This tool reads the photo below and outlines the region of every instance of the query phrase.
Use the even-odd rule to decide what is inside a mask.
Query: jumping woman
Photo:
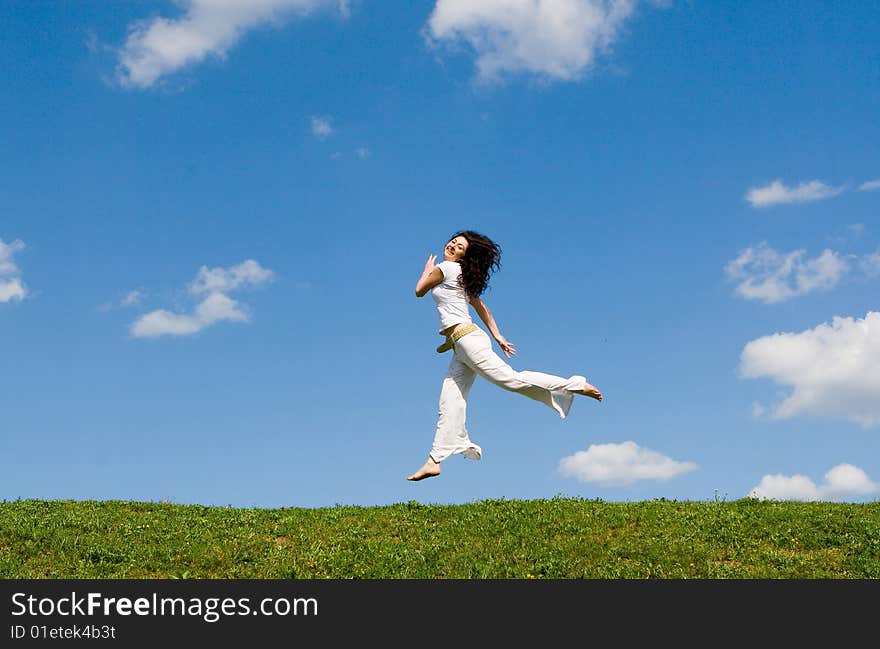
[[[416,481],[439,475],[441,462],[453,454],[460,454],[469,459],[480,460],[483,450],[470,440],[465,424],[468,392],[478,374],[498,386],[534,399],[554,409],[562,418],[566,418],[576,393],[602,401],[603,395],[581,375],[566,378],[534,371],[516,371],[494,352],[488,334],[471,320],[468,303],[474,308],[507,358],[516,354],[515,346],[503,336],[486,304],[480,297],[487,287],[490,274],[500,268],[501,248],[489,238],[474,231],[467,230],[455,233],[444,247],[444,260],[435,266],[436,255],[429,256],[415,289],[416,296],[421,298],[430,290],[437,306],[440,322],[440,334],[447,338],[436,352],[454,351],[443,382],[439,402],[439,417],[432,448],[425,464],[406,479]]]

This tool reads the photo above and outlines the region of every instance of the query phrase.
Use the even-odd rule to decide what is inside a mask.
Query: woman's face
[[[458,236],[447,243],[444,252],[444,259],[448,261],[452,261],[459,262],[464,256],[468,246],[468,241],[462,236]]]

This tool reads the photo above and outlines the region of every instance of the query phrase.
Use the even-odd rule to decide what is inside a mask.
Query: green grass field
[[[749,499],[705,502],[660,500],[624,503],[558,497],[550,500],[490,500],[461,505],[424,505],[412,502],[380,507],[248,509],[115,501],[8,501],[0,503],[0,578],[11,578],[629,578],[790,578],[829,579],[880,578],[880,502],[861,504],[778,502]]]

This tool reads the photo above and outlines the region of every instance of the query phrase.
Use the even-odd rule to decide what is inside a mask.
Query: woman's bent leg
[[[575,393],[582,392],[587,384],[586,378],[579,375],[573,375],[567,378],[541,372],[525,370],[518,372],[493,351],[490,337],[481,328],[460,338],[456,344],[456,353],[461,355],[463,363],[491,382],[507,390],[519,393],[538,401],[552,408],[563,418],[567,416],[573,401]]]
[[[481,459],[481,449],[470,440],[466,425],[466,415],[467,397],[477,374],[454,353],[443,382],[439,402],[438,421],[430,457],[438,464],[451,455],[459,453],[470,459]]]

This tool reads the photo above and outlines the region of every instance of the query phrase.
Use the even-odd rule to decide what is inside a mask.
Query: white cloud
[[[880,275],[880,251],[863,256],[860,260],[860,266],[864,273],[872,277]]]
[[[304,16],[318,9],[336,7],[344,18],[348,15],[349,8],[347,0],[176,0],[184,9],[184,14],[175,20],[159,17],[130,24],[126,44],[119,50],[117,70],[119,80],[125,87],[150,88],[162,77],[186,66],[196,64],[211,56],[222,59],[247,31],[265,24],[278,25],[291,16]]]
[[[355,155],[360,159],[364,159],[370,156],[371,152],[369,148],[364,147],[360,147],[355,150]]]
[[[225,293],[248,285],[255,286],[265,283],[273,278],[273,272],[262,267],[255,260],[248,260],[238,265],[228,268],[213,268],[201,267],[196,278],[188,287],[189,293],[196,296],[205,295],[190,314],[180,314],[161,309],[155,310],[140,317],[130,326],[130,333],[135,337],[156,337],[164,335],[191,335],[221,321],[247,322],[250,318],[239,303]]]
[[[486,82],[499,81],[506,73],[525,72],[555,80],[572,80],[581,77],[594,63],[597,56],[606,51],[617,38],[623,25],[633,14],[636,0],[480,0],[438,0],[423,32],[428,44],[445,43],[452,46],[465,44],[475,51],[479,80]]]
[[[324,139],[334,132],[331,123],[331,118],[328,116],[312,116],[311,121],[311,132],[319,139]]]
[[[815,291],[833,288],[849,269],[849,265],[841,255],[827,248],[817,257],[810,259],[805,257],[805,250],[798,250],[787,253],[781,253],[767,246],[764,241],[756,246],[747,248],[740,253],[738,257],[725,266],[725,272],[729,278],[740,281],[735,291],[746,299],[757,299],[769,303],[778,302]]]
[[[0,279],[0,303],[8,302],[15,299],[22,300],[28,292],[19,278],[13,278],[11,279]]]
[[[821,500],[818,487],[807,477],[802,475],[786,476],[780,474],[768,475],[763,476],[758,485],[751,490],[750,497],[763,499],[808,501],[813,500]]]
[[[873,180],[867,181],[863,183],[859,186],[859,191],[871,191],[875,190],[880,189],[880,179]]]
[[[198,294],[217,291],[226,292],[248,285],[256,286],[270,281],[273,277],[272,271],[261,267],[259,263],[254,260],[246,260],[245,262],[227,269],[217,267],[212,269],[202,266],[199,270],[196,279],[189,286],[189,291],[194,294]]]
[[[880,485],[874,483],[862,469],[850,464],[841,464],[834,467],[825,474],[825,483],[820,488],[827,497],[834,498],[839,498],[851,495],[864,495],[880,490]]]
[[[117,307],[123,307],[134,306],[141,303],[145,297],[145,293],[140,290],[136,289],[130,291],[120,298],[109,302],[105,302],[97,306],[97,309],[102,312],[107,312]]]
[[[13,256],[24,248],[25,244],[20,240],[15,240],[6,245],[0,238],[0,303],[8,302],[16,299],[21,300],[26,296],[27,290],[21,279],[20,270],[13,260]]]
[[[831,187],[818,180],[803,182],[795,187],[788,187],[779,180],[775,180],[768,185],[756,188],[750,188],[745,197],[752,207],[766,207],[771,205],[808,202],[833,197],[844,191],[844,187]]]
[[[219,292],[212,292],[197,306],[193,314],[176,314],[162,309],[151,312],[138,319],[131,327],[131,333],[136,337],[155,337],[163,335],[188,335],[196,333],[213,324],[223,321],[248,321],[248,317],[240,308],[236,301]]]
[[[593,444],[585,451],[580,451],[559,461],[559,470],[565,477],[572,477],[585,482],[593,482],[605,485],[628,485],[641,480],[668,480],[677,476],[698,469],[697,465],[691,462],[679,462],[648,449],[642,448],[632,441],[627,441],[620,444]]]
[[[129,292],[122,298],[121,303],[123,306],[127,306],[134,305],[140,302],[143,297],[143,293],[139,290],[133,290]]]
[[[862,469],[850,464],[839,464],[825,474],[825,483],[818,485],[804,475],[785,476],[780,474],[764,475],[760,482],[750,493],[750,497],[762,499],[808,501],[841,500],[857,496],[863,496],[880,491],[880,485],[872,481]]]
[[[769,411],[773,418],[784,419],[799,416],[815,416],[841,418],[866,427],[880,425],[880,312],[868,312],[865,318],[834,317],[830,324],[824,323],[800,333],[777,333],[748,342],[741,353],[740,372],[743,378],[768,377],[776,383],[791,388],[791,393]]]

